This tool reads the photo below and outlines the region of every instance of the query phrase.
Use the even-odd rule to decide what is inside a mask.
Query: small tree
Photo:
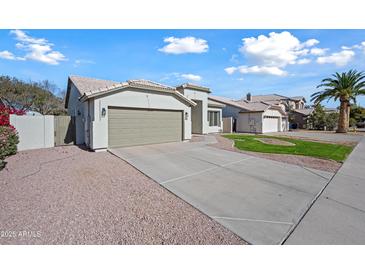
[[[337,112],[332,112],[330,113],[325,113],[325,122],[326,130],[332,131],[336,129],[337,127],[338,122],[339,118],[339,113]]]
[[[314,110],[307,120],[309,124],[313,129],[320,130],[327,130],[331,131],[335,129],[336,129],[339,117],[339,115],[337,112],[333,112],[327,113],[322,105],[319,104],[315,106]]]
[[[319,104],[317,105],[316,105],[314,110],[310,116],[308,118],[308,120],[307,120],[311,127],[312,128],[318,130],[324,130],[326,123],[326,115],[323,107],[321,107],[323,106]]]
[[[13,109],[18,109],[26,111],[33,110],[45,115],[50,114],[65,114],[63,99],[57,96],[60,92],[56,85],[53,84],[47,80],[39,82],[25,82],[16,78],[12,78],[8,76],[0,76],[0,96],[7,106],[11,107]]]
[[[362,107],[358,105],[355,105],[351,107],[350,116],[350,126],[353,127],[354,127],[359,123],[365,120],[365,108]]]

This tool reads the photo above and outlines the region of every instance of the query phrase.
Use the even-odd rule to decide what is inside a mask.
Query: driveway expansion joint
[[[197,175],[199,175],[205,173],[209,171],[215,170],[221,168],[223,168],[227,166],[245,161],[250,159],[254,157],[249,157],[247,158],[246,158],[236,161],[221,165],[215,164],[214,163],[215,167],[213,167],[200,171],[196,172],[186,175],[178,177],[171,179],[165,181],[160,183],[162,185],[173,182],[178,180],[183,179]],[[199,160],[204,161],[210,163],[209,161],[199,159]],[[211,164],[213,164],[212,162]]]
[[[323,193],[337,173],[336,171],[328,181],[321,189],[314,198],[309,204],[303,212],[296,223],[295,223],[285,236],[283,238],[279,244],[282,245],[284,245],[287,240],[298,226],[319,198]]]
[[[324,196],[324,198],[332,201],[343,206],[359,211],[363,213],[365,213],[365,210],[360,209],[356,207],[350,205],[346,203],[341,202],[335,199],[331,198],[327,196]]]
[[[303,169],[322,178],[326,180],[328,180],[330,179],[323,176],[308,168],[304,166],[301,166]],[[336,173],[336,172],[332,175],[333,177]]]
[[[279,224],[288,225],[292,225],[295,223],[289,222],[278,221],[266,220],[257,219],[241,218],[224,217],[222,216],[210,216],[215,219],[220,219],[236,221],[241,221],[258,222],[266,223]]]

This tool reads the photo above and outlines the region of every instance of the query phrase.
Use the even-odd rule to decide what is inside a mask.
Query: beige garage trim
[[[108,143],[109,148],[132,146],[150,144],[169,142],[177,142],[182,140],[183,130],[183,126],[182,111],[149,109],[141,109],[119,108],[110,107],[108,110]]]

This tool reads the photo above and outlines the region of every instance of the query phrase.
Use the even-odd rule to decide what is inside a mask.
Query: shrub
[[[9,107],[4,106],[0,106],[0,126],[10,126],[10,114],[23,115],[25,114],[25,111],[23,110],[19,110]]]
[[[5,157],[15,154],[17,151],[17,145],[19,141],[18,135],[14,127],[10,126],[0,126],[0,170],[5,166],[5,162],[4,161]]]

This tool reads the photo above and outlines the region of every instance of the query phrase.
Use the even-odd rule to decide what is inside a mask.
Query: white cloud
[[[234,67],[228,67],[223,70],[227,71],[225,72],[230,75],[237,71],[238,68]]]
[[[311,63],[311,59],[305,58],[301,59],[299,59],[296,63],[300,65],[304,64],[308,64]]]
[[[240,48],[240,52],[259,65],[266,67],[276,67],[283,68],[288,65],[296,63],[296,60],[302,56],[308,55],[310,51],[309,47],[319,43],[319,41],[315,39],[310,39],[301,44],[300,40],[289,32],[285,31],[280,33],[272,32],[267,36],[263,35],[257,37],[246,38],[242,39],[243,43],[242,47]]]
[[[364,45],[363,43],[365,42],[362,42],[361,45],[356,44],[352,46],[342,46],[341,49],[344,50],[360,49],[362,49]]]
[[[15,35],[16,39],[24,43],[37,44],[47,44],[48,42],[46,39],[42,38],[34,38],[27,35],[24,31],[18,30],[11,30],[10,33]]]
[[[303,44],[304,47],[311,47],[319,43],[319,41],[315,39],[310,39],[305,42]]]
[[[190,74],[181,74],[181,77],[188,80],[193,81],[201,81],[202,79],[202,77],[198,75]]]
[[[317,63],[322,64],[334,64],[337,66],[343,66],[350,62],[355,55],[355,52],[351,50],[342,50],[342,51],[334,53],[331,54],[331,55],[320,57],[317,58]]]
[[[52,49],[54,45],[44,38],[35,38],[30,36],[23,31],[19,30],[13,30],[9,32],[14,35],[16,40],[18,41],[15,46],[20,50],[26,51],[25,57],[18,57],[11,53],[7,51],[10,55],[9,54],[7,59],[14,60],[33,60],[53,65],[58,65],[60,61],[64,61],[68,59],[60,52]]]
[[[95,62],[91,60],[81,59],[76,59],[73,65],[74,67],[78,67],[82,65],[93,64],[95,64]]]
[[[5,59],[11,60],[15,60],[16,56],[15,58],[14,54],[6,50],[5,51],[1,51],[0,54],[0,58]]]
[[[10,60],[22,60],[22,61],[26,59],[22,57],[19,57],[15,56],[12,52],[5,50],[0,52],[0,58]]]
[[[237,71],[241,73],[242,74],[251,74],[249,73],[258,74],[263,74],[279,76],[286,76],[287,72],[283,70],[278,67],[272,66],[260,66],[254,65],[256,66],[248,66],[230,67],[225,69],[225,70],[228,74],[232,74]]]
[[[168,44],[158,50],[160,51],[169,54],[175,54],[196,53],[202,53],[207,52],[209,47],[207,41],[199,38],[191,37],[177,38],[173,37],[169,37],[164,39],[164,42]]]
[[[288,31],[284,31],[280,33],[272,32],[267,36],[263,35],[256,37],[245,38],[241,40],[243,43],[239,51],[246,56],[248,63],[253,64],[250,66],[229,67],[225,69],[227,74],[232,74],[238,71],[245,74],[248,73],[265,74],[279,76],[287,76],[288,72],[283,69],[287,66],[297,64],[301,65],[310,63],[311,59],[304,57],[311,55],[312,47],[320,42],[316,39],[310,39],[302,42]]]
[[[187,80],[189,81],[193,81],[197,82],[202,80],[203,79],[202,76],[190,73],[185,73],[171,72],[173,73],[168,73],[163,76],[160,80],[161,81],[173,81],[175,82],[176,80],[180,82],[183,81]]]
[[[311,54],[313,55],[320,56],[325,54],[327,50],[328,51],[330,49],[326,48],[312,48],[310,51]]]
[[[278,76],[286,76],[287,74],[287,72],[277,67],[273,66],[253,66],[249,67],[245,66],[240,66],[239,68],[239,72],[243,74],[251,73],[260,74],[266,74]]]

